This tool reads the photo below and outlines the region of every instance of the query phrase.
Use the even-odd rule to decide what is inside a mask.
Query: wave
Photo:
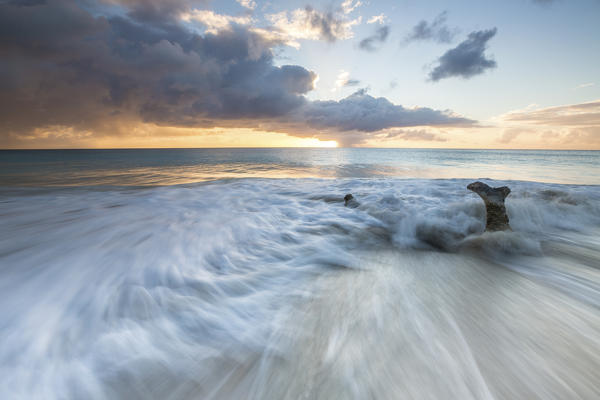
[[[600,244],[597,239],[600,222],[600,187],[517,182],[489,182],[494,186],[508,185],[513,190],[506,203],[512,231],[484,233],[485,210],[479,197],[466,190],[467,180],[414,180],[382,179],[239,179],[189,185],[149,188],[3,189],[0,204],[0,289],[3,294],[0,304],[0,398],[299,398],[302,393],[321,398],[394,398],[394,393],[410,393],[413,398],[430,398],[450,393],[456,398],[544,398],[543,384],[561,394],[576,393],[582,398],[596,393],[600,323],[596,309],[600,304]],[[485,347],[498,343],[525,353],[510,369],[510,357],[491,353]],[[560,335],[572,339],[580,360],[562,352]],[[356,208],[344,207],[343,196],[351,192],[358,203]],[[560,350],[537,349],[530,337]],[[567,369],[562,386],[550,377]],[[556,329],[560,336],[542,336],[538,330]],[[495,379],[493,363],[507,367]],[[546,362],[546,371],[533,369]],[[507,308],[497,310],[498,301]]]

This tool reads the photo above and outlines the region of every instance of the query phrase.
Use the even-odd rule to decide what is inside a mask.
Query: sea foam
[[[600,241],[600,187],[487,181],[494,186],[507,185],[513,190],[505,203],[513,231],[483,234],[485,211],[480,198],[465,189],[470,180],[376,179],[235,179],[188,185],[148,188],[4,189],[0,206],[0,291],[0,398],[130,398],[395,398],[406,395],[412,398],[593,398],[599,394],[600,349]],[[360,205],[355,208],[344,207],[343,196],[351,192]]]

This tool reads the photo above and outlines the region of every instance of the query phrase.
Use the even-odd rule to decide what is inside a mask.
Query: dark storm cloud
[[[475,126],[475,121],[456,116],[451,113],[427,108],[406,108],[399,105],[395,105],[385,98],[376,98],[367,94],[365,89],[361,89],[351,95],[339,101],[319,101],[309,102],[301,108],[282,126],[276,122],[266,123],[263,128],[278,130],[298,136],[311,137],[318,133],[318,137],[323,140],[334,140],[343,146],[353,146],[362,144],[372,139],[381,139],[382,131],[386,138],[396,137],[406,140],[418,140],[445,141],[440,137],[421,130],[405,131],[394,129],[401,127],[435,126],[440,127],[452,126],[457,127],[470,127]]]
[[[304,94],[313,88],[314,74],[299,66],[275,67],[270,49],[273,44],[262,37],[240,28],[199,36],[189,32],[168,17],[158,23],[140,22],[137,18],[144,2],[134,2],[137,7],[135,17],[125,16],[95,17],[74,1],[54,1],[28,7],[0,6],[0,50],[3,59],[1,85],[4,89],[0,95],[4,117],[0,125],[11,130],[27,130],[42,125],[64,125],[84,127],[116,115],[120,118],[141,118],[145,121],[182,126],[211,126],[214,119],[263,118],[279,116],[305,103]]]
[[[349,131],[374,132],[393,127],[405,127],[425,125],[468,125],[475,122],[464,118],[455,117],[441,111],[425,108],[408,109],[399,105],[395,105],[383,97],[376,98],[367,94],[366,90],[362,89],[339,101],[315,101],[305,106],[303,110],[303,117],[310,127],[318,129],[329,129],[333,128],[340,131]]]
[[[420,41],[431,40],[440,43],[450,43],[458,31],[455,29],[451,29],[446,25],[447,16],[447,12],[445,11],[441,13],[431,22],[423,20],[413,27],[412,31],[410,33],[405,39],[405,43],[416,41]]]
[[[128,8],[128,15],[134,19],[141,21],[147,21],[162,22],[168,19],[172,19],[180,13],[190,9],[190,8],[200,6],[207,4],[209,0],[120,0],[117,2]],[[83,0],[89,2],[91,0]]]
[[[485,52],[488,42],[496,33],[498,29],[494,28],[493,29],[473,32],[469,34],[467,39],[454,48],[449,50],[438,59],[438,65],[430,72],[429,76],[430,80],[435,81],[446,78],[457,76],[467,79],[471,77],[482,73],[488,69],[495,68],[497,64],[494,60],[486,58]]]
[[[181,24],[177,16],[197,1],[122,0],[117,6],[88,0],[50,0],[43,2],[0,3],[0,143],[37,137],[38,131],[59,128],[66,132],[96,136],[130,134],[124,127],[146,122],[164,126],[189,127],[241,126],[258,128],[266,124],[322,127],[344,130],[371,131],[379,127],[463,123],[467,120],[429,109],[408,110],[382,99],[356,94],[339,102],[309,102],[304,95],[313,89],[316,74],[299,66],[275,66],[272,49],[282,43],[244,27],[235,25],[213,34],[198,35]],[[363,121],[354,117],[363,114]]]
[[[389,26],[383,26],[376,29],[376,32],[372,35],[360,41],[359,46],[362,49],[368,51],[373,51],[377,50],[379,45],[385,42],[388,38],[390,29]]]
[[[8,0],[10,1],[3,0],[5,1],[0,1],[0,3],[5,2],[15,6],[29,6],[42,4],[47,0]]]

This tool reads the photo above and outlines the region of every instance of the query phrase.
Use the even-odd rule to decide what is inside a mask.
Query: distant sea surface
[[[535,151],[352,149],[167,149],[157,150],[0,151],[0,399],[211,399],[327,399],[600,400],[600,151]],[[505,202],[512,230],[484,233],[486,213],[482,200],[465,187],[475,179],[512,189]],[[346,208],[343,197],[351,192],[357,202]]]
[[[0,185],[36,186],[137,185],[144,186],[182,184],[216,179],[257,177],[268,178],[358,178],[387,177],[418,178],[483,178],[581,184],[600,184],[600,151],[482,150],[424,149],[318,149],[286,148],[282,149],[130,149],[108,150],[24,150],[0,151]]]

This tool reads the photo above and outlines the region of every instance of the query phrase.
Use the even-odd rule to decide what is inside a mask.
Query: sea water
[[[206,149],[200,150],[0,151],[0,399],[600,399],[600,152],[337,149]],[[513,190],[505,202],[512,231],[484,233],[485,210],[482,201],[465,186],[476,179]],[[357,208],[344,207],[343,196],[351,192],[359,204]]]

